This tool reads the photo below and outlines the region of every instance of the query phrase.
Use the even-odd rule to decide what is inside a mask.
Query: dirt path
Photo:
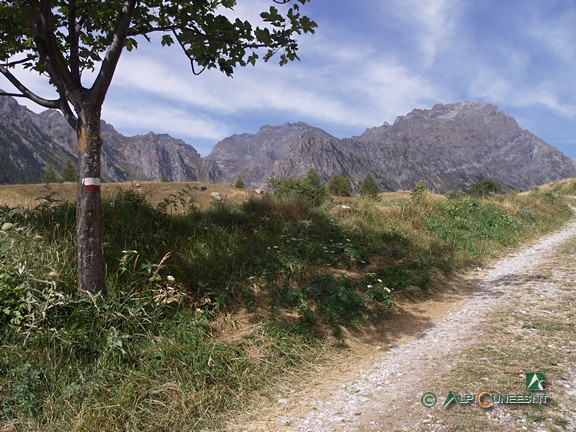
[[[343,356],[342,361],[312,372],[307,382],[293,382],[276,401],[244,415],[228,425],[226,431],[381,431],[526,430],[533,431],[576,430],[576,347],[575,336],[576,308],[576,221],[561,230],[498,262],[489,269],[481,269],[461,281],[458,285],[423,303],[403,305],[381,336]],[[476,405],[452,403],[448,410],[441,407],[450,391],[459,397],[486,389],[503,394],[527,394],[524,377],[526,372],[544,372],[546,381],[546,394],[550,399],[549,404],[498,404],[487,410]],[[425,392],[434,392],[438,403],[432,408],[424,408],[421,399]]]

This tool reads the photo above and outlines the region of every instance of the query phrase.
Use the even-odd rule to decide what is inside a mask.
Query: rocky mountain
[[[463,102],[452,104],[438,104],[429,110],[417,109],[396,119],[394,123],[367,129],[361,136],[339,139],[320,129],[301,122],[279,126],[263,126],[257,133],[233,135],[219,142],[208,157],[202,159],[195,149],[176,138],[152,133],[130,137],[123,136],[103,120],[100,128],[103,140],[102,161],[102,178],[107,181],[152,180],[219,182],[233,183],[239,175],[249,187],[265,187],[270,178],[301,177],[313,166],[326,182],[334,173],[350,177],[355,188],[369,171],[384,190],[410,189],[419,180],[426,180],[429,186],[440,192],[458,191],[483,178],[495,179],[511,189],[525,190],[543,183],[576,176],[575,162],[529,132],[520,128],[513,118],[492,105],[475,102]],[[58,174],[66,161],[75,159],[76,135],[58,112],[49,110],[37,115],[9,97],[0,97],[0,150],[4,156],[0,160],[0,183],[41,182],[46,167],[51,166]]]
[[[300,122],[293,124],[288,123],[282,126],[264,126],[255,134],[247,134],[233,135],[219,142],[206,159],[216,162],[224,174],[223,181],[233,182],[239,176],[248,184],[256,187],[265,185],[270,177],[274,174],[274,165],[276,161],[283,160],[290,158],[289,154],[293,149],[295,144],[305,132],[312,131],[321,136],[331,137],[325,131]],[[299,175],[298,172],[291,175]]]
[[[338,139],[321,130],[302,123],[273,127],[265,126],[256,134],[235,135],[218,143],[208,158],[217,161],[228,180],[240,176],[254,185],[264,184],[270,177],[303,176],[312,166],[324,180],[337,173],[350,177],[356,186],[369,171],[385,190],[410,189],[418,181],[424,179],[434,189],[441,192],[462,190],[479,179],[488,178],[498,180],[510,189],[526,190],[539,184],[576,175],[574,164],[569,158],[528,131],[521,129],[513,118],[492,105],[475,102],[463,102],[454,104],[437,104],[430,110],[414,110],[405,116],[398,117],[394,123],[368,129],[360,136],[347,139]]]
[[[42,178],[43,172],[47,166],[61,166],[62,162],[73,157],[67,149],[55,143],[52,139],[35,120],[36,115],[32,112],[18,104],[15,99],[8,97],[0,97],[0,151],[2,155],[0,159],[0,183],[22,183],[39,182]]]
[[[58,174],[67,161],[76,159],[76,134],[58,111],[50,110],[37,114],[18,104],[16,100],[10,97],[0,97],[0,150],[5,157],[0,159],[0,183],[22,183],[41,182],[47,166],[52,167]],[[215,161],[203,160],[195,149],[182,141],[168,135],[151,133],[130,137],[123,136],[110,125],[103,121],[101,125],[101,133],[103,141],[102,156],[102,178],[106,181],[152,180],[217,182],[222,174]]]

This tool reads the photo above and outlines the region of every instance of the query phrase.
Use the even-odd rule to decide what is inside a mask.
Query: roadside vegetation
[[[385,194],[332,198],[323,184],[318,192],[318,178],[311,172],[304,181],[276,180],[274,194],[258,196],[237,190],[208,205],[196,199],[197,185],[188,185],[160,199],[133,187],[107,195],[103,203],[104,242],[108,298],[75,291],[75,206],[51,190],[37,206],[30,208],[3,205],[0,213],[0,430],[74,430],[189,431],[217,425],[221,414],[240,407],[253,392],[265,393],[276,377],[314,361],[326,347],[337,350],[345,329],[353,332],[375,322],[384,323],[397,295],[416,296],[462,268],[483,262],[530,238],[558,227],[572,216],[559,189],[480,197],[457,195],[448,198],[430,194],[423,183],[399,198]]]

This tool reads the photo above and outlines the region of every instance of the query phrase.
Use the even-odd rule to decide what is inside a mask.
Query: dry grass
[[[219,192],[224,200],[230,203],[239,203],[256,194],[253,190],[240,189],[225,185],[217,184],[204,184],[196,182],[126,182],[124,183],[106,183],[102,185],[102,198],[113,198],[119,191],[134,190],[145,194],[149,202],[155,205],[166,199],[180,193],[185,190],[190,192],[185,197],[191,196],[194,203],[199,209],[204,209],[215,200],[210,196],[210,192]],[[71,202],[76,200],[77,183],[52,183],[49,188],[44,184],[0,185],[0,205],[5,205],[12,208],[31,208],[39,204],[50,191],[56,193],[57,198]],[[394,206],[411,198],[411,191],[398,191],[396,192],[383,192],[374,200],[363,200],[367,206],[376,205],[385,211],[387,207]],[[342,205],[350,205],[359,201],[357,196],[351,197],[335,197],[335,203]],[[430,193],[428,197],[439,202],[447,199],[444,195]],[[202,186],[206,190],[199,190]]]
[[[231,203],[238,203],[244,201],[249,197],[255,195],[253,191],[217,184],[208,184],[204,185],[196,182],[177,183],[167,182],[129,182],[125,183],[107,183],[102,185],[102,198],[112,198],[120,191],[134,190],[143,193],[152,204],[156,205],[165,199],[169,199],[185,190],[186,194],[185,199],[190,196],[194,205],[201,209],[208,207],[215,199],[210,196],[210,192],[219,192],[225,201]],[[8,185],[0,185],[0,205],[6,205],[12,208],[31,208],[42,202],[43,198],[51,191],[57,194],[57,198],[67,201],[75,201],[77,187],[76,183],[53,183],[49,188],[44,184]],[[199,190],[203,186],[206,190]]]

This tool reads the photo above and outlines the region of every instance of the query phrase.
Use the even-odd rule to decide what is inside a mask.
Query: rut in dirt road
[[[431,411],[422,406],[421,396],[432,388],[436,377],[448,374],[455,367],[459,353],[476,344],[485,335],[491,313],[513,306],[526,296],[525,289],[539,267],[546,264],[553,265],[554,256],[562,245],[576,237],[576,222],[572,222],[562,230],[546,237],[514,254],[499,261],[483,273],[479,288],[463,305],[459,310],[450,313],[416,339],[375,355],[370,366],[357,371],[352,379],[331,383],[320,390],[312,388],[283,396],[274,410],[276,414],[269,418],[230,427],[230,430],[256,431],[261,430],[326,432],[333,431],[444,430],[441,424],[433,425]],[[545,295],[553,296],[555,291],[551,288]]]

